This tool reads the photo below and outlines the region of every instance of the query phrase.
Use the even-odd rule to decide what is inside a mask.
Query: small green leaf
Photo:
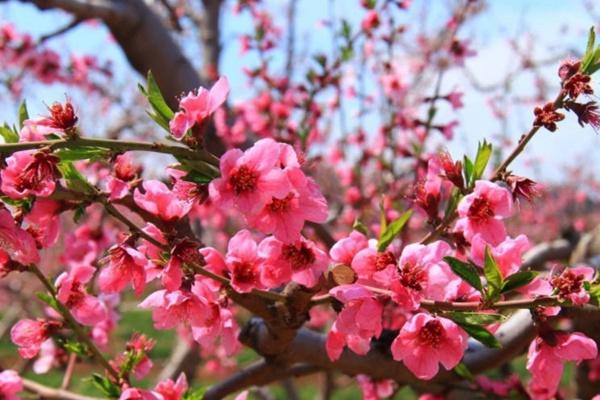
[[[447,218],[455,212],[458,205],[458,204],[462,198],[463,197],[460,191],[456,188],[454,188],[448,201],[447,204],[444,214],[445,218]]]
[[[29,119],[29,114],[27,108],[26,102],[27,101],[23,100],[19,107],[18,113],[19,119],[19,128],[22,129],[24,125],[24,121],[28,119]]]
[[[58,165],[58,169],[59,169],[65,181],[68,188],[79,192],[88,193],[94,193],[94,188],[87,180],[75,167],[71,161],[61,161]]]
[[[580,69],[582,72],[587,73],[590,66],[591,67],[594,61],[594,56],[595,34],[594,27],[591,27],[589,32],[587,44],[585,52],[582,58]]]
[[[153,112],[148,112],[148,115],[163,128],[169,132],[169,121],[174,117],[174,113],[168,105],[163,96],[151,72],[149,70],[147,78],[147,88],[145,88],[141,85],[138,86],[141,92],[148,100],[152,108]]]
[[[70,340],[66,340],[62,345],[64,349],[71,353],[74,353],[81,356],[87,356],[88,354],[88,350],[86,346],[82,343],[77,341]]]
[[[474,171],[474,165],[472,161],[466,156],[464,156],[463,169],[466,184],[470,187],[472,182],[472,179]]]
[[[368,229],[366,225],[364,225],[357,217],[354,222],[352,228],[357,231],[365,235],[366,236],[368,236]]]
[[[474,325],[487,325],[498,322],[504,321],[507,318],[501,314],[491,314],[471,312],[465,312],[451,311],[444,313],[444,316],[449,318],[458,323],[464,323]]]
[[[453,257],[447,256],[443,258],[448,264],[454,273],[460,277],[469,284],[476,289],[481,292],[483,288],[481,282],[477,268],[473,264],[467,263]]]
[[[500,342],[495,338],[495,336],[482,326],[472,324],[460,323],[458,324],[472,337],[476,340],[488,347],[494,348],[498,348],[502,347]]]
[[[201,400],[203,399],[208,387],[204,386],[205,387],[200,387],[195,389],[191,389],[186,392],[183,396],[183,400]]]
[[[346,40],[350,40],[352,33],[352,29],[351,25],[347,20],[343,19],[342,20],[342,26],[341,33],[342,37],[346,39]]]
[[[497,264],[491,253],[490,247],[486,246],[485,252],[484,273],[487,283],[487,298],[492,301],[496,299],[500,294],[503,286],[503,279],[501,273]]]
[[[59,311],[59,307],[57,302],[54,297],[53,297],[49,294],[45,292],[36,292],[36,297],[53,309]]]
[[[600,283],[595,283],[597,284],[592,284],[588,290],[587,290],[591,297],[590,302],[598,306],[600,305]]]
[[[410,218],[412,214],[412,210],[408,210],[402,214],[399,218],[389,224],[382,232],[379,239],[377,248],[379,252],[384,251],[388,246],[401,231]]]
[[[5,123],[3,126],[0,126],[0,136],[4,139],[4,143],[17,143],[19,140],[19,135]]]
[[[350,60],[353,56],[354,55],[354,51],[352,47],[350,46],[345,46],[341,48],[341,59],[342,61],[346,61]]]
[[[473,170],[472,179],[471,177],[473,183],[480,178],[483,174],[491,156],[492,152],[492,145],[488,143],[485,140],[481,143],[479,143]]]
[[[470,381],[471,381],[475,380],[472,374],[466,365],[462,362],[461,362],[454,368],[454,372],[461,377]]]
[[[506,278],[502,287],[501,294],[519,288],[528,284],[539,274],[534,271],[522,271],[511,275]]]
[[[92,381],[98,389],[108,397],[112,398],[116,398],[120,397],[121,393],[119,387],[107,378],[99,374],[96,373],[92,375]]]

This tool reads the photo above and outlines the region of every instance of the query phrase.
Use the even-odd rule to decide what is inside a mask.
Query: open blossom
[[[48,197],[53,193],[56,186],[56,180],[60,175],[57,166],[59,159],[58,157],[46,151],[27,150],[15,153],[6,159],[7,166],[0,172],[0,176],[2,180],[1,189],[4,194],[14,199],[20,199],[31,195],[33,196]]]
[[[597,358],[597,345],[593,340],[578,332],[571,333],[557,332],[551,332],[533,340],[529,347],[527,365],[527,369],[532,373],[532,378],[529,384],[529,388],[530,394],[534,400],[548,400],[553,398],[558,388],[563,371],[565,361],[574,361],[579,362],[584,360]]]
[[[146,390],[135,388],[128,388],[121,393],[119,400],[163,400],[161,395],[153,391]]]
[[[169,124],[171,132],[174,138],[181,140],[187,131],[195,125],[203,122],[221,106],[225,101],[229,91],[229,85],[226,77],[221,77],[213,86],[209,91],[202,87],[199,88],[196,93],[190,92],[181,100],[179,105],[182,111],[177,112]]]
[[[315,182],[311,179],[305,176],[300,168],[291,168],[286,170],[288,179],[291,184],[291,191],[283,198],[273,197],[257,214],[248,216],[249,225],[266,234],[272,233],[277,239],[287,242],[294,242],[300,237],[305,221],[311,221],[317,223],[325,223],[328,214],[327,203]]]
[[[0,265],[6,262],[10,259],[25,265],[36,263],[41,259],[37,250],[35,241],[31,234],[23,230],[17,226],[10,212],[6,209],[0,209]]]
[[[320,249],[312,242],[303,238],[293,243],[284,243],[274,237],[268,237],[261,242],[258,247],[258,254],[265,260],[261,276],[262,281],[270,287],[275,287],[287,283],[290,279],[307,287],[314,287],[318,282],[319,278],[327,268],[329,260],[325,252]]]
[[[359,251],[368,247],[368,240],[365,235],[357,231],[352,231],[349,236],[341,239],[332,246],[330,250],[330,256],[333,261],[340,264],[344,264],[348,266],[351,266],[353,260]]]
[[[361,374],[356,377],[357,382],[361,390],[363,396],[363,400],[377,400],[387,398],[393,395],[396,388],[396,383],[392,380],[384,380],[376,381],[366,375]]]
[[[209,186],[210,197],[213,203],[224,209],[234,204],[243,214],[252,214],[260,210],[274,198],[283,199],[290,193],[291,188],[286,173],[279,167],[281,146],[271,139],[262,139],[257,142],[249,149],[244,152],[238,149],[229,150],[221,157],[220,162],[221,177],[212,181]]]
[[[420,379],[428,380],[433,378],[438,372],[440,363],[448,370],[452,369],[460,362],[467,347],[468,335],[459,326],[449,319],[438,317],[434,317],[425,313],[418,313],[405,323],[391,347],[392,355],[395,360],[402,361],[413,374]]]
[[[181,198],[176,192],[171,190],[162,182],[155,180],[148,180],[143,182],[144,194],[138,188],[134,192],[134,200],[137,205],[148,212],[157,216],[166,221],[170,222],[184,217],[193,207],[193,201],[188,198]]]
[[[351,266],[358,276],[359,283],[370,284],[376,284],[379,286],[388,287],[391,282],[397,278],[397,258],[392,251],[387,250],[382,252],[377,251],[375,241],[370,241],[369,247],[361,250],[356,254],[352,261]]]
[[[353,284],[338,286],[330,290],[330,294],[335,298],[345,304],[344,308],[338,315],[327,337],[326,344],[326,350],[330,360],[335,361],[341,356],[343,349],[346,345],[353,351],[358,354],[363,355],[369,351],[371,339],[380,335],[382,331],[382,319],[383,305],[365,288],[359,285]]]
[[[175,382],[171,378],[160,382],[155,386],[154,391],[162,396],[162,400],[181,400],[188,388],[188,383],[185,374],[181,373]]]
[[[493,245],[498,245],[506,236],[506,230],[502,219],[508,217],[512,214],[512,197],[510,191],[491,182],[479,180],[475,184],[474,192],[464,197],[458,206],[458,213],[460,218],[456,226],[462,228],[464,235],[467,240],[471,241],[476,234],[481,234],[482,239]]]
[[[10,333],[12,342],[19,347],[18,350],[20,355],[24,358],[29,359],[35,357],[39,352],[42,345],[48,338],[52,330],[60,326],[60,324],[42,320],[23,319],[17,322],[12,328]]]
[[[165,290],[159,290],[149,295],[139,306],[139,307],[153,310],[153,318],[155,329],[168,329],[173,328],[181,324],[191,326],[203,326],[212,319],[215,312],[214,308],[207,299],[200,297],[190,291],[184,290],[169,291]]]
[[[248,292],[255,288],[260,288],[264,285],[261,280],[261,273],[262,265],[264,260],[258,255],[257,248],[257,244],[249,230],[241,230],[230,239],[226,256],[225,261],[231,277],[231,286],[236,290],[240,292]]]
[[[12,370],[7,370],[0,372],[0,398],[4,400],[19,400],[19,397],[15,394],[23,390],[23,381],[16,371]]]
[[[479,265],[484,265],[485,250],[486,246],[489,246],[491,254],[497,263],[501,273],[504,278],[519,271],[522,263],[522,256],[530,247],[529,241],[525,235],[520,235],[515,238],[506,237],[506,239],[496,246],[491,246],[485,242],[479,233],[472,238],[472,258],[475,263]]]
[[[93,326],[107,318],[107,310],[103,303],[97,298],[88,294],[85,288],[85,284],[91,280],[95,272],[95,268],[88,266],[73,267],[69,272],[63,272],[56,280],[55,284],[57,288],[57,299],[67,307],[71,312],[76,320],[83,325]]]
[[[100,273],[98,281],[101,290],[105,293],[114,293],[121,292],[129,283],[134,288],[136,295],[140,295],[144,288],[146,281],[145,269],[148,262],[146,258],[138,251],[125,243],[115,245],[108,250],[108,256],[103,260],[109,264]]]

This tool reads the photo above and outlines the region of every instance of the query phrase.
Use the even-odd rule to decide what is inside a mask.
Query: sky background
[[[588,28],[600,22],[587,13],[584,1],[576,0],[490,0],[486,11],[466,25],[460,36],[473,38],[471,45],[479,54],[467,60],[467,68],[483,85],[497,82],[515,68],[515,59],[507,44],[509,38],[522,42],[530,40],[535,44],[534,59],[547,59],[569,48],[579,52],[584,47]],[[582,165],[600,175],[600,164],[597,150],[600,144],[600,136],[590,128],[581,129],[570,115],[557,132],[541,131],[527,150],[527,156],[515,163],[515,170],[521,174],[531,174],[546,181],[566,180],[566,166]],[[462,123],[456,131],[456,138],[449,148],[453,155],[474,154],[478,141],[492,137],[500,131],[499,123],[492,118],[485,96],[472,90],[462,74],[451,72],[444,82],[442,93],[455,88],[465,92],[465,106],[455,117]],[[133,74],[119,48],[111,43],[107,31],[101,26],[82,25],[65,35],[50,42],[51,47],[58,50],[74,50],[82,53],[95,54],[102,60],[113,59],[117,85],[130,82],[142,78]],[[255,64],[253,56],[240,56],[238,40],[239,34],[251,30],[251,22],[248,16],[231,14],[232,2],[227,2],[222,26],[224,47],[220,69],[229,78],[232,88],[230,99],[234,102],[247,97],[250,92],[240,66]],[[328,18],[331,12],[326,1],[316,0],[299,0],[297,19],[298,54],[304,54],[319,49],[326,52],[331,49],[331,34],[319,22]],[[55,30],[70,19],[61,12],[40,12],[35,7],[14,1],[0,4],[0,21],[10,21],[20,30],[30,32],[34,37]],[[424,11],[427,16],[426,24],[434,27],[446,19],[447,2],[443,0],[415,0],[402,22],[407,24],[421,19]],[[44,105],[63,98],[71,89],[58,86],[33,85],[27,87],[25,93],[32,116],[44,113]],[[510,109],[509,135],[515,139],[531,125],[533,104],[523,104]],[[334,4],[336,16],[358,24],[364,14],[356,0],[337,0]],[[5,104],[0,109],[0,120],[15,122],[16,106],[7,96],[0,93],[0,101]],[[532,89],[532,81],[525,76],[514,83],[516,92],[529,93]],[[284,16],[287,0],[270,0],[271,9],[276,16]],[[545,75],[556,82],[556,65],[544,69]],[[198,58],[197,49],[192,45],[186,46],[191,59]],[[103,121],[85,121],[96,128],[103,126]],[[439,115],[440,121],[444,121],[444,112]],[[283,24],[285,20],[279,18],[278,23]]]

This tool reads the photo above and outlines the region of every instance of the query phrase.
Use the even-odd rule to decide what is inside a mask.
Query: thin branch
[[[79,18],[74,18],[71,22],[64,26],[54,31],[44,35],[40,36],[38,43],[43,43],[47,41],[48,40],[61,35],[73,29],[81,24],[84,20]]]
[[[232,375],[224,380],[210,387],[203,397],[204,400],[214,400],[221,399],[230,394],[244,389],[251,386],[262,386],[275,381],[290,377],[308,375],[319,371],[320,368],[306,364],[299,364],[288,367],[283,366],[263,360],[261,360]]]
[[[39,396],[39,398],[47,400],[104,400],[106,399],[93,397],[82,395],[75,393],[62,389],[57,389],[45,386],[39,383],[27,379],[23,379],[24,389],[29,392],[33,393]]]
[[[68,362],[64,377],[60,388],[66,390],[69,386],[73,375],[74,369],[77,359],[77,354],[72,352],[69,356]]]

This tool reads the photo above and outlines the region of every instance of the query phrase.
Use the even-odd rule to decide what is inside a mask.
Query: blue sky
[[[472,45],[478,52],[478,56],[468,61],[467,66],[482,83],[496,82],[514,68],[515,61],[507,47],[507,38],[514,38],[518,41],[526,40],[525,31],[532,34],[538,51],[534,58],[546,58],[559,48],[583,49],[587,30],[596,23],[587,13],[582,0],[490,0],[488,10],[465,27],[462,35],[474,38]],[[595,150],[600,144],[600,138],[592,129],[580,129],[573,118],[568,118],[556,133],[541,131],[527,151],[528,156],[517,162],[515,169],[521,173],[534,173],[546,180],[564,180],[564,164],[587,163],[595,172],[600,173],[600,164],[594,162]],[[469,89],[462,74],[450,73],[443,86],[446,90],[465,88],[465,107],[458,115],[461,125],[449,150],[456,156],[466,153],[473,154],[479,140],[497,133],[499,129],[498,123],[492,119],[484,96]],[[252,56],[240,57],[236,38],[240,33],[249,31],[251,25],[248,17],[231,15],[230,1],[223,22],[223,38],[225,45],[221,66],[222,73],[228,77],[232,85],[232,100],[247,97],[248,87],[239,67],[255,63]],[[98,54],[101,59],[113,59],[119,82],[130,82],[132,74],[118,47],[107,43],[107,31],[81,26],[64,36],[51,42],[55,49],[75,49],[85,53]],[[330,32],[320,27],[318,21],[329,17],[328,1],[299,0],[297,17],[299,52],[304,53],[316,49],[331,50]],[[51,31],[70,20],[60,12],[40,12],[32,6],[13,1],[0,6],[0,19],[11,21],[21,29],[29,31],[35,36]],[[428,26],[435,26],[444,18],[447,2],[442,0],[415,0],[403,23],[419,19],[426,8]],[[32,114],[43,113],[44,104],[63,99],[66,89],[62,87],[33,86],[25,93]],[[531,123],[532,104],[519,106],[510,110],[510,135],[515,140]],[[338,0],[334,3],[336,15],[357,23],[363,15],[357,0]],[[0,107],[0,120],[15,121],[15,106],[4,97],[0,99],[11,106]],[[287,0],[270,0],[273,12],[280,16],[284,14]],[[525,78],[514,83],[517,90],[525,93],[531,90],[531,81]],[[556,66],[543,70],[548,77],[556,77]],[[440,120],[450,116],[440,113]],[[543,160],[536,167],[535,159]],[[195,48],[191,45],[189,51],[194,52]]]

